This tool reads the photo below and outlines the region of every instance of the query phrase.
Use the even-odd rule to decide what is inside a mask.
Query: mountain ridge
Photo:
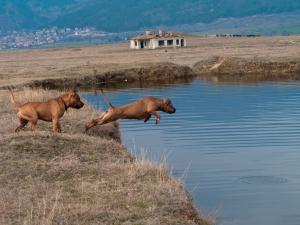
[[[94,27],[99,30],[114,32],[132,31],[158,27],[170,27],[185,24],[210,24],[222,19],[229,20],[255,16],[263,16],[280,14],[284,13],[288,15],[300,10],[300,0],[287,0],[283,2],[282,0],[187,0],[183,1],[175,0],[160,0],[156,1],[146,0],[127,0],[125,3],[119,0],[49,0],[42,1],[36,0],[2,0],[3,2],[0,7],[0,30],[5,31],[9,30],[32,29],[36,29],[53,26],[62,27]]]

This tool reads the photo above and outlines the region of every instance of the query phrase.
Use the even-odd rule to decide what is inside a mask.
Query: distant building
[[[130,42],[130,48],[135,49],[152,49],[170,47],[186,47],[187,43],[185,38],[183,34],[180,33],[160,31],[162,30],[156,32],[146,31],[145,33],[132,38]]]

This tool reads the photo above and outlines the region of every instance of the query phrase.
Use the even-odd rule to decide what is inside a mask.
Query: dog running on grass
[[[98,119],[94,119],[86,124],[86,131],[93,127],[97,125],[101,125],[115,121],[119,119],[131,119],[144,120],[145,124],[153,115],[156,119],[156,124],[160,123],[160,114],[156,111],[160,111],[172,114],[176,112],[176,108],[173,105],[170,99],[161,99],[153,97],[146,97],[129,104],[120,106],[113,106],[109,100],[105,95],[102,89],[101,90],[102,95],[106,103],[110,106],[107,111],[102,113]]]
[[[52,122],[52,127],[54,132],[61,132],[61,127],[59,121],[59,119],[63,116],[65,112],[69,108],[81,109],[84,105],[79,96],[75,91],[69,91],[58,97],[50,100],[46,102],[30,102],[23,104],[18,103],[15,99],[13,92],[11,88],[9,88],[11,101],[13,104],[19,111],[17,114],[20,120],[20,124],[15,130],[15,132],[18,132],[26,126],[29,121],[31,124],[31,131],[35,131],[38,120],[44,120],[42,121]]]

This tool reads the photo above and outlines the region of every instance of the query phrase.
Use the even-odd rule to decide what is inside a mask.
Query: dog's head
[[[173,105],[170,99],[163,99],[163,102],[161,107],[162,109],[162,111],[167,113],[172,114],[176,112],[176,109]]]
[[[75,92],[77,91],[70,91],[66,93],[66,100],[65,100],[67,104],[67,106],[72,108],[79,109],[83,107],[84,105],[84,104],[81,100],[79,95]]]

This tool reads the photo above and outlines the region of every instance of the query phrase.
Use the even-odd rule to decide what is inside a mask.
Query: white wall
[[[153,49],[160,47],[158,45],[158,39],[151,39],[150,42],[150,48]]]
[[[135,49],[141,49],[141,45],[142,41],[144,43],[144,47],[145,49],[152,48],[152,43],[151,41],[153,40],[131,40],[130,43],[130,48]],[[137,43],[137,45],[134,44]]]
[[[150,44],[150,40],[144,40],[144,48],[147,48],[145,49],[149,48],[148,49],[151,48]]]
[[[133,40],[131,40],[130,43],[130,48],[135,49],[137,47],[135,45],[135,41]]]
[[[144,40],[144,43],[146,43],[146,47],[144,44],[144,48],[147,49],[152,49],[168,47],[176,47],[181,47],[181,39],[184,39],[184,47],[188,46],[187,45],[186,39],[182,38],[171,38],[167,39],[158,39]],[[137,40],[137,46],[135,46],[135,40],[131,40],[130,43],[130,48],[135,49],[141,49],[141,40]],[[164,46],[159,46],[159,40],[163,40],[165,44]],[[173,40],[173,45],[170,45],[168,46],[167,43],[168,40]],[[179,40],[179,44],[177,46],[176,40]]]

